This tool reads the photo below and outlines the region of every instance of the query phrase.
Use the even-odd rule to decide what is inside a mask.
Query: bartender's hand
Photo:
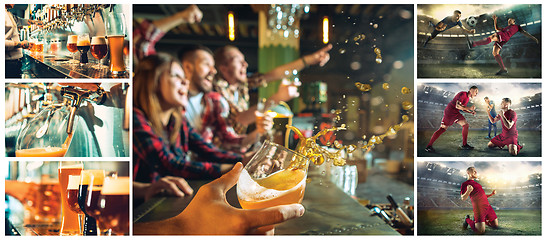
[[[203,18],[203,14],[199,8],[194,4],[192,5],[191,5],[183,11],[179,12],[179,16],[187,23],[192,23],[201,22],[202,18]]]
[[[182,197],[193,194],[193,190],[183,178],[172,176],[166,176],[153,183],[149,185],[144,189],[145,193],[145,201],[149,200],[152,197],[158,194],[165,194],[178,197]]]
[[[332,44],[328,44],[328,45],[313,53],[308,55],[306,55],[303,57],[306,63],[307,64],[311,66],[312,65],[318,65],[322,67],[323,66],[329,61],[330,57],[329,53],[328,52],[333,48]]]
[[[278,91],[268,100],[273,100],[276,104],[280,102],[281,101],[288,101],[294,98],[299,97],[298,86],[302,85],[301,84],[300,82],[292,82],[284,79],[280,85],[279,86]]]
[[[186,208],[182,213],[177,216],[175,229],[171,229],[171,225],[164,228],[167,231],[173,230],[179,232],[179,234],[202,235],[231,235],[254,234],[258,233],[256,229],[263,226],[269,226],[302,216],[305,211],[304,207],[300,204],[296,204],[284,205],[262,209],[246,210],[234,208],[227,203],[225,193],[234,186],[237,182],[243,166],[241,163],[237,163],[232,170],[218,179],[201,187],[190,204]]]
[[[22,40],[24,41],[20,41],[18,44],[17,42],[16,48],[20,48],[27,49],[29,48],[29,42],[27,40]]]

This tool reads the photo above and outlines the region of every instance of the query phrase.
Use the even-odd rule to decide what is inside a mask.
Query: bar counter
[[[400,235],[399,233],[386,224],[376,216],[372,216],[369,210],[347,195],[341,190],[329,181],[318,177],[310,177],[311,181],[307,184],[304,198],[302,203],[306,209],[305,213],[301,218],[290,220],[276,226],[275,235]],[[134,222],[141,222],[156,221],[174,217],[184,210],[191,200],[193,196],[183,197],[184,198],[166,197],[155,197],[136,207],[133,212],[133,218]],[[228,203],[235,207],[240,208],[237,198],[236,191],[236,186],[228,191],[226,196]],[[195,192],[209,181],[187,181]]]
[[[45,54],[30,53],[26,52],[25,57],[29,60],[31,71],[35,76],[32,77],[41,78],[93,78],[97,79],[120,78],[129,78],[129,74],[127,73],[121,76],[115,76],[110,73],[108,65],[100,69],[95,69],[96,62],[91,59],[89,63],[83,66],[73,62],[72,58],[68,57],[49,54],[43,53]]]

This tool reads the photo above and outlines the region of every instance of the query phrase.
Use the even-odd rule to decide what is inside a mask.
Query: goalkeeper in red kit
[[[487,195],[484,191],[481,185],[474,180],[478,178],[477,170],[473,167],[468,167],[467,172],[468,180],[461,184],[461,196],[462,202],[470,198],[472,203],[474,215],[474,220],[470,219],[470,217],[468,214],[466,217],[463,224],[463,229],[467,229],[469,226],[476,234],[484,234],[485,232],[486,225],[494,228],[498,228],[498,221],[497,216],[492,207],[488,202],[488,198],[496,194],[496,190],[493,190],[491,194]]]

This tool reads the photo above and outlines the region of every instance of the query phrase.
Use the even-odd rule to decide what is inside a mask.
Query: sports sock
[[[503,62],[501,55],[497,54],[499,55],[495,55],[495,58],[498,63],[500,67],[500,69],[506,69]]]
[[[490,43],[491,41],[491,39],[489,38],[484,38],[486,39],[475,41],[473,42],[472,46],[475,47],[481,45],[486,45]]]
[[[463,141],[462,145],[464,146],[467,145],[467,141],[468,133],[469,124],[468,123],[463,126],[462,127],[462,137]]]
[[[468,223],[468,224],[471,229],[475,232],[476,232],[475,223],[472,219],[468,218],[464,220]]]
[[[433,145],[433,143],[437,140],[439,136],[445,132],[447,130],[444,128],[440,127],[433,135],[431,138],[431,139],[428,145],[427,145],[428,147]]]
[[[428,36],[427,40],[424,42],[423,46],[425,47],[432,38],[430,37],[432,36]]]

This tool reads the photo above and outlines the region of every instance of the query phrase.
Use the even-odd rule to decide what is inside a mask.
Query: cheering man
[[[467,107],[469,100],[477,96],[479,90],[477,86],[471,86],[469,91],[465,91],[459,92],[447,106],[444,111],[444,115],[441,124],[440,128],[434,133],[425,149],[426,152],[435,152],[435,150],[432,146],[435,141],[445,132],[447,128],[455,123],[461,124],[462,128],[462,145],[460,148],[464,150],[471,150],[475,148],[467,144],[467,140],[469,125],[464,117],[459,110],[474,114],[475,116],[475,107],[474,105]]]
[[[500,108],[500,113],[494,118],[488,113],[489,120],[493,123],[495,123],[501,119],[502,125],[502,133],[496,137],[492,138],[488,145],[489,148],[499,147],[501,149],[507,145],[510,154],[515,156],[521,151],[522,147],[518,142],[518,132],[516,127],[517,115],[513,110],[509,108],[511,104],[511,100],[508,98],[503,98]]]
[[[473,167],[468,167],[467,172],[468,180],[461,184],[461,197],[462,201],[466,201],[469,197],[472,203],[474,215],[474,221],[470,219],[470,217],[468,214],[466,217],[463,224],[463,229],[467,229],[469,226],[476,234],[484,234],[486,225],[494,228],[498,228],[498,221],[497,216],[492,207],[488,202],[488,198],[496,194],[496,190],[493,190],[491,194],[487,195],[480,184],[475,181],[478,177],[477,170]]]

